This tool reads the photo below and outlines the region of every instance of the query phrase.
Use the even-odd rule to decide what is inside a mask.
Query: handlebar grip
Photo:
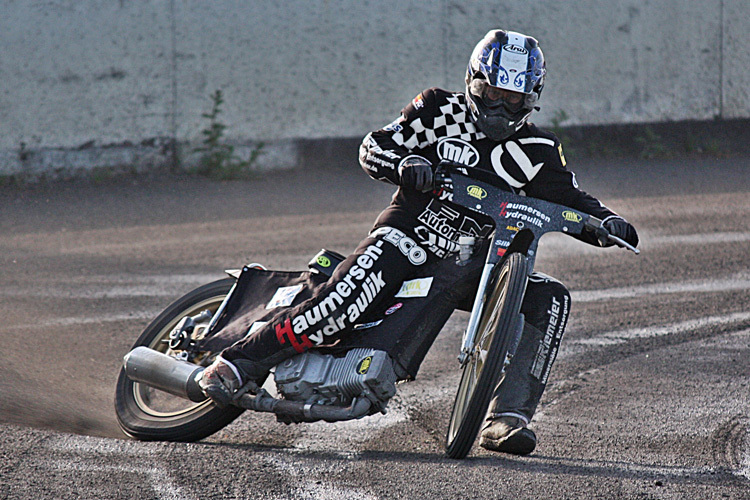
[[[602,220],[593,216],[589,216],[588,220],[585,223],[585,227],[593,232],[597,237],[604,247],[607,243],[613,243],[618,246],[629,250],[633,252],[637,255],[640,254],[640,250],[639,250],[622,239],[618,237],[611,235],[604,225]]]
[[[452,180],[450,176],[450,169],[453,167],[465,167],[465,165],[460,164],[447,160],[441,160],[437,165],[434,174],[434,188],[452,188]]]
[[[434,174],[434,178],[433,182],[435,188],[440,189],[438,188],[443,188],[452,184],[450,176],[446,172],[438,170]]]

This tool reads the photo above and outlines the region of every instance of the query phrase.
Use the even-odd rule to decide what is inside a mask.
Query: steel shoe
[[[233,364],[219,356],[215,361],[199,374],[197,375],[196,380],[203,393],[215,403],[218,407],[224,407],[231,403],[235,394],[242,386],[242,380],[239,372]]]
[[[481,432],[480,442],[479,445],[488,450],[519,455],[528,455],[535,449],[537,441],[535,433],[530,429],[528,429],[525,421],[519,418],[511,416],[504,416],[488,420]]]

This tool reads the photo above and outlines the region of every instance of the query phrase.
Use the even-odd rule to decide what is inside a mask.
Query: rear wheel
[[[506,259],[496,276],[491,294],[486,303],[477,331],[477,340],[470,358],[463,368],[462,376],[450,419],[446,443],[446,450],[449,458],[464,458],[472,447],[487,410],[490,400],[503,372],[508,353],[514,346],[521,319],[520,310],[524,295],[528,272],[528,261],[526,255],[514,253]]]
[[[116,385],[115,406],[118,421],[122,429],[128,435],[139,440],[197,441],[214,433],[227,425],[239,416],[244,410],[231,405],[220,410],[208,400],[196,403],[130,380],[122,368]],[[200,287],[190,292],[173,303],[146,328],[133,347],[144,346],[169,355],[179,354],[168,347],[169,334],[183,317],[196,315],[205,310],[216,311],[233,286],[235,279],[224,279]],[[193,335],[200,335],[207,326],[207,322],[197,324]]]

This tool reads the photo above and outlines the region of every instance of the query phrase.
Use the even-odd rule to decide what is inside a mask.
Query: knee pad
[[[526,321],[538,329],[545,333],[549,330],[554,330],[554,335],[561,338],[569,315],[571,301],[569,292],[563,284],[555,279],[540,273],[533,273],[529,278],[525,297],[521,310],[525,317]]]

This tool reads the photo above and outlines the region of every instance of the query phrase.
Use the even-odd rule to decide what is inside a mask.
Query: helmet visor
[[[483,104],[489,108],[498,108],[502,105],[509,113],[517,113],[524,107],[526,95],[522,93],[508,90],[493,86],[482,79],[474,78],[469,86],[469,91],[477,98],[481,100]]]

